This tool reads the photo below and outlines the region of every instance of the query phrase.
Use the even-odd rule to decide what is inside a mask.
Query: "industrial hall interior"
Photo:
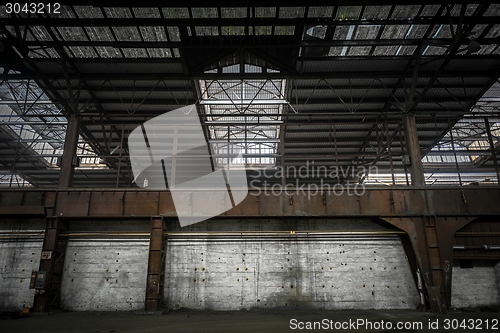
[[[131,3],[126,1],[58,3],[6,3],[0,10],[0,313],[20,312],[38,318],[38,313],[97,311],[234,311],[286,309],[378,311],[412,310],[445,315],[456,309],[499,309],[500,300],[500,3],[479,3],[423,1],[314,1],[273,3],[268,1],[156,2],[147,0]]]

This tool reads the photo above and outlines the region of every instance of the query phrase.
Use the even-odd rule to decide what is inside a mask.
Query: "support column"
[[[66,248],[67,244],[67,238],[59,238],[60,231],[67,229],[67,226],[60,217],[51,216],[46,218],[46,226],[39,268],[36,279],[35,286],[36,291],[34,301],[34,310],[37,312],[44,312],[58,309],[60,305],[60,294]]]
[[[410,160],[410,166],[411,180],[412,186],[425,186],[425,181],[422,163],[419,143],[417,130],[416,126],[415,115],[410,113],[403,116],[405,139]]]
[[[287,176],[285,160],[285,154],[284,150],[285,144],[285,133],[286,127],[283,123],[280,126],[280,143],[279,152],[281,156],[280,158],[281,174],[282,172],[281,179],[281,185],[282,189],[286,187]]]
[[[453,251],[453,241],[455,232],[472,221],[476,217],[446,217],[424,216],[422,217],[391,217],[383,218],[384,220],[408,233],[409,237],[423,280],[426,298],[434,312],[442,312],[451,306],[451,294]]]
[[[77,164],[77,159],[76,152],[80,127],[80,120],[78,116],[72,113],[68,121],[67,129],[65,138],[64,149],[62,157],[61,166],[59,176],[58,187],[71,187],[74,173],[74,168]]]
[[[166,231],[166,226],[162,216],[156,216],[151,218],[151,224],[150,243],[148,263],[148,270],[146,291],[145,308],[146,311],[156,311],[162,308],[163,304],[164,287],[165,267],[166,245],[166,239],[163,235],[164,231]]]

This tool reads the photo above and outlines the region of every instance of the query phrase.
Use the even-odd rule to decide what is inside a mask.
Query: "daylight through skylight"
[[[215,160],[216,166],[225,166],[228,161],[228,153],[233,153],[232,147],[236,146],[242,154],[242,158],[236,160],[232,163],[247,168],[271,167],[276,163],[277,152],[280,139],[280,126],[282,122],[283,106],[287,103],[284,97],[285,80],[279,79],[259,79],[245,80],[236,79],[232,80],[199,80],[202,97],[201,103],[207,116],[205,122],[209,127],[209,141]],[[261,67],[250,65],[245,65],[245,72],[252,73],[263,71]],[[239,72],[240,64],[224,67],[222,72]]]

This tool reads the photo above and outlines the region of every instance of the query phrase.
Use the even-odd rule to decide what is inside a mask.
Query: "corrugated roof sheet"
[[[144,62],[132,64],[122,63],[116,62],[114,63],[103,64],[87,63],[80,63],[76,66],[81,73],[142,73],[183,73],[182,64],[178,63],[152,63]]]
[[[203,65],[213,70],[214,77],[224,61],[216,61],[217,53],[239,45],[239,38],[248,32],[249,37],[241,41],[258,50],[250,56],[245,55],[247,70],[259,62],[270,76],[281,71],[287,79],[286,95],[293,107],[284,106],[286,125],[285,139],[299,142],[285,145],[286,154],[332,154],[331,132],[334,125],[339,141],[338,151],[355,153],[365,141],[369,152],[376,152],[384,138],[383,123],[374,126],[373,121],[390,120],[389,133],[397,130],[406,107],[405,102],[414,64],[410,61],[420,40],[431,26],[430,44],[423,55],[417,82],[417,97],[426,88],[426,95],[417,107],[417,126],[422,146],[429,146],[447,130],[448,122],[433,123],[431,117],[452,117],[453,123],[491,82],[490,74],[498,71],[499,60],[491,56],[500,53],[499,45],[483,42],[477,55],[454,55],[438,79],[430,84],[430,78],[445,63],[446,41],[450,42],[456,26],[446,21],[449,9],[455,23],[461,11],[462,4],[399,5],[353,5],[307,7],[308,23],[292,26],[287,19],[301,20],[306,14],[305,6],[256,7],[164,7],[91,7],[87,6],[63,7],[60,18],[87,19],[74,25],[50,27],[72,64],[69,69],[72,89],[77,90],[82,78],[85,88],[80,94],[80,107],[94,95],[109,117],[107,127],[111,131],[110,123],[140,122],[176,108],[181,104],[198,100],[192,84],[193,77],[203,74]],[[33,25],[21,20],[21,34],[26,30],[26,44],[40,71],[48,76],[60,95],[69,99],[69,94],[57,51],[53,46],[43,42],[52,41],[44,22]],[[491,4],[483,17],[478,17],[470,38],[477,38],[484,33],[487,39],[497,37],[500,25],[490,19],[500,13],[499,4]],[[245,130],[241,124],[233,126],[236,131],[231,136],[241,138],[243,133],[260,138],[277,135],[277,128],[260,126]],[[203,24],[186,24],[187,41],[170,19],[190,19],[190,9],[195,20],[202,19]],[[90,102],[81,116],[84,122],[99,120],[101,110]],[[300,26],[305,26],[299,59],[288,38],[297,33]],[[178,42],[182,40],[186,47],[181,60],[179,48],[165,48],[163,44],[140,47],[141,42]],[[100,123],[86,127],[97,137],[97,144],[104,145]],[[500,102],[477,103],[475,111],[496,110]],[[234,75],[240,72],[236,59],[221,73]],[[468,4],[465,13],[468,19],[479,8],[477,4]],[[268,115],[264,117],[248,116],[247,121],[277,119],[281,116]],[[226,127],[217,126],[211,129],[219,137],[226,135]],[[333,18],[332,24],[314,23],[310,18]],[[225,112],[224,108],[212,107],[213,116],[202,118],[210,120],[217,118],[216,114]],[[236,26],[218,25],[228,19],[241,19]],[[412,44],[386,45],[399,39],[404,40],[413,39]],[[107,22],[101,27],[88,27],[92,23],[105,17]],[[252,19],[266,19],[265,24],[244,25]],[[435,25],[431,18],[440,8],[444,10]],[[229,121],[243,120],[242,116],[236,114],[222,120]],[[98,46],[88,45],[92,41],[118,43]],[[162,73],[176,75],[176,80],[161,79]],[[157,75],[157,80],[145,80],[140,74]],[[131,19],[126,23],[115,26],[113,19]],[[387,158],[383,156],[377,165],[388,168]],[[5,26],[10,34],[17,35],[12,23]],[[262,91],[258,97],[273,98],[273,93]],[[193,67],[200,66],[182,80],[177,80]],[[401,153],[397,136],[392,150]],[[306,73],[315,79],[301,79],[298,73]],[[305,42],[318,43],[315,49],[307,48]],[[259,87],[246,87],[248,93],[254,93]],[[377,72],[380,78],[362,77]],[[445,39],[441,46],[431,39]],[[209,43],[221,43],[220,51]],[[45,61],[44,57],[55,58],[58,62]],[[298,64],[294,71],[286,68],[292,64]],[[120,141],[116,130],[111,137]],[[147,19],[157,20],[152,27]],[[342,44],[337,41],[349,41],[349,46]],[[267,44],[253,44],[255,39]],[[21,35],[15,42],[24,43]],[[492,89],[487,96],[494,95],[496,90]],[[112,79],[116,72],[121,78]],[[256,104],[252,112],[259,112]],[[462,131],[469,131],[462,123]],[[125,48],[129,42],[138,42]],[[208,59],[215,59],[211,66]],[[345,78],[337,78],[338,72]]]
[[[299,61],[297,65],[297,70],[302,70],[306,72],[349,72],[378,71],[400,71],[404,69],[408,62],[408,60],[402,59],[401,60],[397,59],[388,60],[382,59],[374,59],[369,62],[360,60],[352,60],[344,59],[341,61],[333,61],[329,60],[321,61]]]

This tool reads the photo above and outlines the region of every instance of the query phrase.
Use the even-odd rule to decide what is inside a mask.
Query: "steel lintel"
[[[416,187],[388,188],[364,188],[351,185],[348,189],[344,184],[344,191],[325,184],[322,190],[311,184],[309,191],[307,185],[299,187],[294,184],[288,184],[282,191],[273,193],[271,188],[252,189],[241,203],[234,207],[229,203],[226,211],[217,218],[235,218],[286,217],[294,216],[309,217],[356,217],[360,216],[373,217],[392,217],[451,216],[485,216],[500,215],[500,187],[442,187],[430,188]],[[70,218],[91,217],[104,217],[129,218],[157,216],[177,218],[176,212],[170,192],[141,189],[74,189],[20,190],[10,189],[0,190],[0,214],[10,214],[15,210],[23,211],[25,206],[55,206],[55,216],[62,216]],[[204,211],[211,211],[210,206],[213,200],[222,200],[226,191],[193,190],[186,194],[192,202],[193,213],[202,216]],[[31,197],[36,193],[44,199],[33,202],[22,199]]]

